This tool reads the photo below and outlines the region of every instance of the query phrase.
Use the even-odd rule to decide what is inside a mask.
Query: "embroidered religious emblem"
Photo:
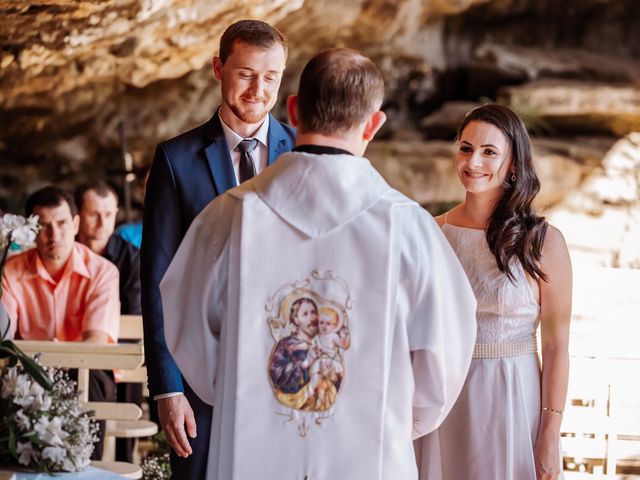
[[[331,415],[345,381],[346,373],[344,352],[349,349],[351,342],[348,313],[352,306],[348,288],[345,282],[331,272],[320,273],[314,270],[309,278],[282,287],[270,298],[265,307],[268,314],[267,322],[274,340],[274,345],[269,358],[268,374],[275,398],[285,408],[283,412],[275,412],[286,417],[291,421],[299,419],[299,433],[304,437],[312,420],[318,425]]]

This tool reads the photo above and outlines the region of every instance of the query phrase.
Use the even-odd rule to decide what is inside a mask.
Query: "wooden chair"
[[[119,339],[130,340],[143,340],[143,330],[142,315],[121,315],[120,322]]]
[[[609,410],[610,392],[606,377],[606,360],[601,358],[572,358],[569,388],[562,424],[562,445],[565,468],[571,471],[582,474],[584,479],[603,475],[610,455],[611,424],[609,416]]]
[[[143,320],[141,315],[121,315],[120,320],[120,325],[119,338],[124,340],[143,344]],[[119,380],[120,383],[138,384],[142,386],[142,395],[143,399],[149,399],[149,393],[147,379],[147,368],[143,365],[133,370],[124,371],[120,373]],[[140,441],[136,440],[134,452],[142,452],[147,451],[153,448],[152,442],[148,441]],[[149,409],[149,403],[143,401],[142,405],[144,411]],[[140,438],[145,431],[140,430],[140,437],[136,436],[136,438]],[[144,424],[140,426],[144,429]]]
[[[23,341],[15,341],[16,345],[26,353],[32,355],[39,353],[41,363],[48,366],[78,369],[78,379],[79,399],[85,407],[95,411],[97,419],[106,421],[105,441],[110,429],[123,436],[131,435],[131,430],[127,430],[127,426],[132,426],[132,422],[139,422],[142,412],[138,405],[132,404],[88,401],[89,369],[104,370],[118,369],[125,370],[134,370],[142,364],[144,359],[143,346],[138,344],[127,344],[107,345],[79,342]],[[92,462],[93,466],[114,472],[129,478],[142,478],[142,471],[138,465],[121,462],[115,462],[108,459],[100,462]],[[157,426],[152,422],[146,422],[145,435],[154,435],[157,431]]]
[[[125,340],[130,340],[142,344],[143,338],[143,324],[141,315],[121,315],[120,320],[120,327],[119,338]],[[135,369],[122,372],[119,381],[123,383],[140,383],[143,387],[143,397],[148,397],[149,393],[147,385],[147,372],[146,367],[142,365]]]
[[[574,472],[565,472],[565,479],[640,479],[640,400],[638,400],[638,384],[630,379],[635,378],[640,370],[640,359],[622,359],[599,357],[595,358],[572,358],[569,392],[562,425],[562,444],[565,467]]]

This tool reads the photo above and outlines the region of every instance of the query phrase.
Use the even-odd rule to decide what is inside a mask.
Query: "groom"
[[[212,201],[192,223],[161,284],[167,344],[188,383],[205,403],[215,405],[207,473],[207,479],[331,479],[418,479],[412,439],[434,430],[448,413],[462,387],[469,366],[475,339],[475,299],[464,271],[433,218],[417,204],[390,187],[362,155],[386,118],[381,109],[384,87],[381,71],[367,58],[349,49],[333,49],[314,56],[303,71],[297,96],[287,102],[291,123],[299,129],[295,148],[254,179]],[[323,411],[311,410],[283,401],[268,372],[278,340],[288,335],[290,303],[304,296],[338,309],[351,337],[350,347],[339,353],[345,380]],[[305,324],[317,322],[317,308],[306,311]],[[296,359],[297,347],[288,352],[292,369]]]
[[[175,138],[158,145],[146,189],[141,252],[141,278],[145,349],[150,391],[158,406],[159,418],[168,441],[173,448],[171,462],[174,479],[199,479],[204,478],[211,420],[211,406],[202,402],[184,380],[165,344],[164,331],[169,322],[176,322],[175,329],[184,327],[183,318],[165,318],[160,301],[159,283],[191,222],[212,199],[254,175],[292,147],[294,130],[268,115],[275,103],[287,56],[287,42],[278,30],[260,20],[242,20],[228,27],[220,39],[219,55],[213,59],[214,76],[220,81],[222,101],[218,110],[208,122]]]

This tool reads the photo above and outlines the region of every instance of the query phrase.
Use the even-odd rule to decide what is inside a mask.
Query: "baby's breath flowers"
[[[78,471],[89,465],[94,443],[97,439],[97,424],[89,417],[89,412],[81,407],[78,401],[75,384],[65,371],[38,366],[49,379],[51,388],[47,390],[26,371],[20,362],[12,366],[5,366],[0,373],[0,416],[5,420],[0,425],[0,464],[4,465],[13,463],[45,472]]]

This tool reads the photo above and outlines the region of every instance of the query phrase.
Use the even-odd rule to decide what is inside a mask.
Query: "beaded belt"
[[[476,343],[474,349],[473,358],[480,359],[485,359],[520,356],[535,353],[537,352],[537,342],[535,337],[532,338],[508,342],[496,343]]]

